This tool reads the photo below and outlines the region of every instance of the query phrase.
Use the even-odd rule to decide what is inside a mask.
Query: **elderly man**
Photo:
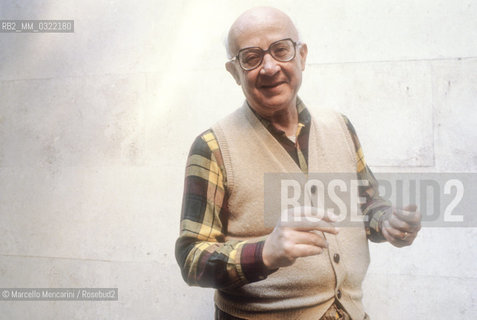
[[[363,307],[361,285],[369,263],[368,239],[375,242],[388,241],[398,247],[411,245],[420,228],[420,217],[415,207],[408,207],[405,211],[392,208],[389,203],[378,197],[376,180],[365,163],[358,139],[352,126],[345,116],[329,111],[324,111],[312,116],[298,96],[307,55],[307,45],[300,41],[297,30],[289,17],[278,9],[262,7],[246,11],[231,26],[228,36],[228,53],[231,59],[225,67],[242,89],[246,99],[243,106],[202,134],[193,143],[187,163],[180,234],[176,244],[176,257],[187,284],[215,288],[216,319],[368,319]],[[368,218],[361,228],[335,228],[333,216],[325,215],[320,221],[291,226],[279,222],[274,229],[264,225],[264,174],[268,172],[298,172],[356,172],[356,178],[369,181],[369,186],[360,189],[360,195],[367,200],[361,207],[362,214]],[[314,209],[302,207],[302,212],[310,211]]]

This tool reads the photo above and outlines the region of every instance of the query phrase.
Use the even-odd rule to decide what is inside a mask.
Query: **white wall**
[[[174,243],[178,234],[184,167],[188,151],[194,137],[241,104],[244,97],[224,68],[225,55],[222,43],[229,24],[244,10],[259,3],[279,7],[295,18],[310,51],[300,97],[308,104],[332,107],[348,114],[358,131],[369,163],[375,171],[404,170],[440,172],[477,172],[477,2],[468,0],[338,1],[226,1],[222,0],[180,1],[17,1],[3,0],[0,4],[0,19],[74,19],[74,34],[0,34],[0,287],[119,287],[119,302],[0,302],[0,319],[211,319],[213,313],[212,290],[185,286],[174,258]],[[364,287],[366,308],[373,319],[473,319],[477,318],[477,264],[476,229],[424,229],[412,247],[398,250],[387,244],[371,245],[372,262]]]

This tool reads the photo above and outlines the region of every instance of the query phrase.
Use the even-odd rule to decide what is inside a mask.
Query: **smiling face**
[[[287,62],[280,62],[274,59],[269,53],[265,54],[262,63],[255,69],[248,71],[243,70],[236,60],[227,62],[226,68],[233,76],[242,89],[248,102],[255,111],[267,118],[278,112],[295,108],[297,93],[300,87],[307,54],[307,48],[305,44],[297,45],[295,58]],[[234,57],[240,49],[251,47],[259,47],[264,50],[268,49],[271,44],[279,40],[290,38],[294,41],[298,42],[298,33],[289,17],[277,9],[269,8],[256,8],[248,11],[238,18],[231,28],[228,39],[230,52]]]

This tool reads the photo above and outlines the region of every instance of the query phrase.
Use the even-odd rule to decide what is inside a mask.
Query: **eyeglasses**
[[[294,42],[292,39],[288,38],[287,39],[279,40],[271,44],[267,50],[264,50],[259,47],[250,47],[241,49],[238,53],[232,60],[238,60],[240,65],[243,70],[248,71],[252,70],[256,68],[261,64],[266,53],[270,53],[271,56],[276,60],[282,62],[286,62],[290,61],[294,59],[296,54],[296,46],[300,44],[299,42]]]

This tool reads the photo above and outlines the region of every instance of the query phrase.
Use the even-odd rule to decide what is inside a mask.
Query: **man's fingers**
[[[418,208],[416,204],[410,204],[403,208],[403,210],[410,211],[417,211],[417,207]]]
[[[397,229],[392,226],[389,220],[387,220],[383,222],[383,231],[385,231],[394,238],[397,239],[401,239],[406,231]]]
[[[399,229],[392,226],[389,220],[385,220],[383,224],[383,232],[385,231],[395,239],[400,241],[404,241],[409,242],[407,241],[414,237],[415,238],[417,231],[412,228],[409,228]]]
[[[294,246],[293,257],[295,258],[304,257],[321,254],[324,250],[322,248],[317,246],[304,244],[298,244]]]
[[[313,207],[297,207],[299,208],[288,209],[285,215],[285,220],[283,214],[282,217],[281,226],[289,227],[301,231],[314,231],[312,230],[336,234],[339,232],[339,229],[334,226],[332,222],[336,221],[336,216],[332,212],[321,210],[317,208]]]
[[[394,208],[393,212],[393,216],[394,215],[399,218],[399,219],[415,225],[420,224],[421,220],[421,215],[417,210],[417,206],[413,205],[409,205],[404,209]]]
[[[293,229],[289,229],[291,230],[288,230],[288,237],[293,241],[295,245],[300,244],[304,244],[317,246],[322,248],[326,248],[328,247],[328,243],[325,238],[321,235],[314,232],[309,232],[297,231]]]
[[[306,226],[300,226],[294,227],[295,230],[300,231],[317,231],[329,233],[335,235],[339,233],[340,229],[336,227],[335,227],[331,224],[325,222],[319,223],[318,223],[311,222],[306,224]]]
[[[402,232],[406,232],[411,233],[416,232],[420,230],[420,224],[410,224],[402,220],[400,220],[394,216],[391,216],[388,221],[389,222],[389,226]]]
[[[282,213],[282,218],[284,214],[287,218],[287,221],[291,221],[294,220],[299,221],[308,220],[312,221],[317,220],[321,220],[329,222],[333,222],[337,221],[337,216],[333,212],[315,207],[307,206],[301,206],[303,207],[298,207],[287,209],[285,214]]]
[[[407,222],[396,217],[395,215],[391,214],[388,220],[390,226],[396,229],[399,229],[403,231],[408,231],[406,230],[410,229],[410,225]]]
[[[405,221],[401,220],[397,217],[395,215],[391,215],[388,220],[389,224],[389,226],[402,232],[406,232],[410,233],[419,231],[420,227],[420,224],[411,224]]]
[[[290,228],[281,226],[277,226],[270,235],[266,238],[263,250],[262,256],[264,264],[270,269],[292,265],[298,257],[299,258],[322,253],[324,249],[328,247],[328,244],[323,235],[313,232],[303,232]]]
[[[403,247],[407,245],[409,245],[408,244],[398,238],[396,238],[389,233],[388,230],[390,229],[383,229],[382,232],[384,237],[392,244],[397,247]]]
[[[339,230],[340,229],[336,227],[332,224],[328,222],[324,221],[320,220],[322,221],[292,221],[284,223],[282,223],[282,226],[286,226],[287,227],[292,228],[298,231],[318,231],[325,232],[333,234],[338,234]]]
[[[386,214],[382,222],[382,233],[386,240],[387,240],[396,247],[402,247],[411,245],[417,236],[417,234],[421,227],[421,216],[417,209],[417,205],[409,205],[403,209],[393,208],[393,211]]]

